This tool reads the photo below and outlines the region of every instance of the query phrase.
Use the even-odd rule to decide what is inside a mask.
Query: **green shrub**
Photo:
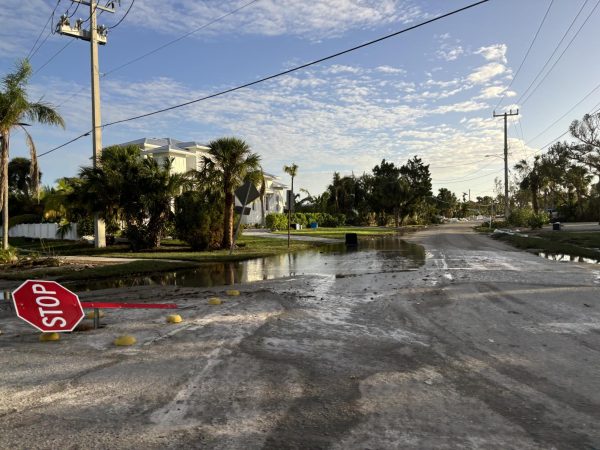
[[[535,214],[532,209],[526,208],[519,208],[521,209],[516,209],[511,212],[508,219],[508,223],[513,226],[519,227],[542,228],[543,225],[549,223],[549,218],[548,213],[542,212]]]
[[[265,219],[266,223],[266,227],[272,230],[282,230],[287,229],[288,224],[287,215],[282,213],[269,213]]]
[[[9,249],[4,250],[0,250],[0,264],[9,264],[14,262],[18,260],[18,253],[16,249],[12,247],[7,248]]]
[[[533,210],[526,208],[522,208],[518,209],[515,209],[510,212],[508,219],[508,223],[513,226],[520,227],[527,227],[531,218],[533,214]]]
[[[89,216],[80,218],[77,222],[77,235],[80,237],[94,235],[94,222],[93,217]]]
[[[224,232],[223,229],[223,202],[218,194],[203,193],[194,191],[189,191],[184,193],[176,199],[175,206],[175,229],[177,237],[190,245],[195,250],[215,249],[220,247],[222,242]]]
[[[296,212],[291,215],[291,223],[301,224],[304,228],[305,227],[310,223],[308,223],[308,219],[306,214],[300,212]]]
[[[549,223],[549,215],[545,212],[541,212],[537,214],[533,213],[532,213],[528,220],[528,226],[533,229],[538,229],[544,227],[542,226]]]

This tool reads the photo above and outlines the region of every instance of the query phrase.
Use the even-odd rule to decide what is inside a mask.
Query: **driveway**
[[[600,266],[553,262],[514,249],[470,230],[469,224],[450,224],[414,234],[409,240],[425,245],[426,261],[420,268],[394,269],[394,254],[382,252],[340,254],[344,267],[367,265],[370,270],[299,276],[238,286],[241,296],[227,297],[223,288],[144,287],[82,293],[83,300],[107,298],[129,301],[177,301],[185,322],[166,326],[163,315],[154,310],[120,310],[107,312],[104,329],[65,335],[59,342],[40,344],[36,334],[15,319],[3,318],[0,339],[0,447],[5,448],[210,448],[227,449],[284,448],[533,449],[600,448],[600,373],[597,365],[600,347]],[[133,347],[115,348],[110,341],[122,332],[136,335],[139,343]],[[221,306],[209,306],[206,299],[217,295],[225,301]]]

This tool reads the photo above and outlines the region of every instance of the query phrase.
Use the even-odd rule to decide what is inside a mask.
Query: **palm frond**
[[[29,103],[28,107],[24,115],[33,121],[35,121],[44,124],[61,126],[64,130],[65,124],[64,120],[60,114],[50,105],[42,102],[38,102],[36,103]]]
[[[36,149],[35,144],[31,135],[27,131],[24,126],[21,125],[20,127],[26,135],[26,142],[29,149],[30,155],[30,171],[31,187],[34,191],[39,203],[39,193],[40,175]]]

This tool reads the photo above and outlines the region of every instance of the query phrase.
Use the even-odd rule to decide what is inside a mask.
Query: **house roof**
[[[183,141],[172,138],[148,138],[144,137],[136,140],[126,142],[118,145],[138,145],[141,147],[151,146],[162,147],[169,147],[174,149],[185,150],[192,148],[202,150],[206,150],[209,148],[207,146],[201,143],[194,141]]]
[[[169,145],[165,145],[163,146],[144,150],[144,153],[149,154],[147,153],[154,154],[167,153],[174,154],[172,153],[179,154],[185,156],[194,156],[196,153],[190,150]]]
[[[273,181],[271,185],[271,188],[278,189],[285,189],[289,188],[289,186],[285,184],[275,181]]]

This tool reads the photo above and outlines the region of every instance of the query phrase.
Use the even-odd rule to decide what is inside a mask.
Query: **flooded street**
[[[342,243],[316,249],[237,262],[217,263],[207,263],[196,269],[173,272],[141,277],[132,277],[127,279],[94,281],[69,285],[76,290],[89,290],[150,285],[169,285],[185,287],[209,287],[269,280],[300,275],[328,275],[342,277],[417,269],[425,263],[425,251],[422,246],[404,241],[400,236],[383,236],[362,240],[357,248],[348,248]]]
[[[600,448],[600,379],[596,365],[600,348],[600,271],[595,265],[565,264],[516,250],[486,236],[473,233],[469,224],[451,224],[415,233],[405,241],[372,241],[356,252],[341,248],[237,265],[231,270],[214,269],[215,276],[184,273],[160,284],[123,288],[109,288],[82,292],[82,300],[118,298],[124,301],[176,301],[185,320],[178,325],[167,325],[161,312],[148,310],[108,311],[102,329],[65,335],[60,342],[40,344],[35,333],[15,320],[6,324],[0,337],[0,416],[0,447],[80,447],[268,449],[295,448],[411,448],[418,449],[493,448],[503,449]],[[132,334],[139,340],[135,346],[122,348],[111,345],[115,335]],[[239,296],[226,296],[229,281],[238,282]],[[217,296],[224,301],[220,306],[209,306],[207,299]]]

